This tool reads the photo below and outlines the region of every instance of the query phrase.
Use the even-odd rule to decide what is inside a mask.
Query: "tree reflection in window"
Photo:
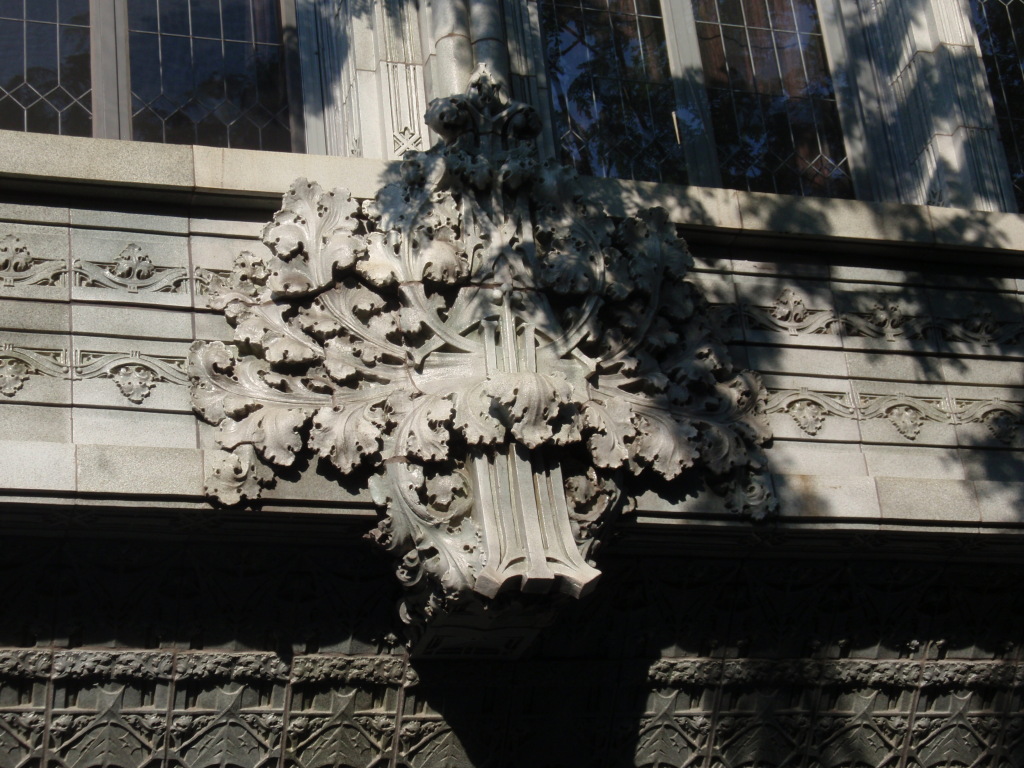
[[[133,138],[137,140],[242,148],[288,151],[292,149],[280,15],[277,0],[129,0],[129,40]]]
[[[972,0],[972,13],[992,94],[999,131],[1009,163],[1018,209],[1024,213],[1024,0]]]
[[[0,129],[84,136],[92,134],[92,98],[90,68],[89,0],[0,0]]]
[[[851,197],[853,193],[831,77],[825,57],[823,42],[814,0],[692,0],[723,185],[730,188],[801,195]]]
[[[659,0],[539,0],[539,4],[555,126],[563,160],[588,175],[686,183],[687,177],[684,159],[673,117],[676,101],[668,62],[664,27]]]

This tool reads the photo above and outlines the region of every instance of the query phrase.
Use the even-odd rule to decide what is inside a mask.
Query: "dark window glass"
[[[1006,153],[1019,211],[1024,212],[1024,19],[1024,0],[972,0],[972,13],[981,48],[991,90],[1000,134]]]
[[[699,42],[723,184],[731,188],[802,195],[852,197],[853,193],[831,77],[827,65],[814,0],[694,0]]]
[[[803,195],[851,197],[853,192],[814,0],[693,0],[702,62],[723,185],[732,188]],[[539,0],[554,120],[563,158],[585,174],[678,182],[688,181],[679,130],[690,131],[692,109],[677,103],[668,62],[664,26],[657,0]]]
[[[290,151],[291,143],[283,45],[281,41],[281,24],[276,0],[131,0],[129,7],[130,78],[132,85],[132,133],[137,140],[242,148]]]
[[[88,0],[3,0],[0,4],[0,128],[69,135],[92,135],[92,119]]]
[[[679,144],[675,114],[676,104],[668,64],[664,28],[659,0],[539,0],[555,127],[563,161],[590,175],[685,183],[687,179],[682,148]]]

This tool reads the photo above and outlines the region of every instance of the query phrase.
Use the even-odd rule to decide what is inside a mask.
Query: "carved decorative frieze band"
[[[183,358],[149,355],[134,351],[127,353],[102,353],[79,351],[74,370],[77,379],[106,378],[112,379],[120,392],[128,400],[137,404],[142,403],[158,383],[164,382],[176,385],[187,385],[186,362]]]
[[[9,765],[123,766],[127,768],[201,768],[218,765],[371,766],[387,765],[398,754],[404,766],[477,765],[460,739],[473,738],[473,729],[488,728],[482,742],[538,732],[544,745],[509,747],[512,754],[540,758],[560,734],[551,730],[557,723],[536,721],[527,706],[495,724],[481,717],[444,719],[431,705],[423,685],[400,656],[297,655],[289,662],[266,652],[28,649],[0,649],[0,748]],[[987,754],[1019,755],[1024,742],[1024,719],[1015,705],[1024,686],[1024,668],[1018,660],[719,658],[662,658],[594,708],[604,716],[599,725],[574,720],[589,733],[612,725],[629,744],[601,743],[600,750],[621,750],[631,761],[586,763],[680,768],[703,765],[697,758],[713,751],[723,766],[759,765],[775,768],[794,765],[794,755],[814,755],[814,764],[829,768],[857,765],[929,766],[985,764]],[[445,688],[445,711],[462,712],[468,691]],[[507,676],[504,697],[524,701]],[[530,680],[537,680],[543,669],[518,668]],[[604,683],[601,664],[593,660],[595,678]],[[622,703],[645,700],[642,710]]]
[[[680,658],[658,660],[648,670],[648,679],[658,687],[667,688],[721,686],[817,686],[856,689],[914,688],[966,690],[988,688],[1006,689],[1024,686],[1024,667],[1012,661],[848,659],[832,660],[798,659],[793,660]]]
[[[1024,322],[994,319],[991,309],[979,307],[964,317],[931,317],[907,315],[896,300],[889,297],[879,297],[869,312],[839,313],[830,308],[809,308],[800,296],[790,288],[784,288],[772,304],[763,306],[743,302],[740,310],[747,324],[751,329],[784,333],[791,336],[828,334],[881,339],[891,343],[901,339],[970,343],[998,347],[1024,344]]]
[[[30,376],[47,376],[64,379],[71,377],[73,368],[67,362],[67,350],[39,349],[15,347],[10,344],[0,344],[0,393],[8,397],[13,397],[21,390]]]
[[[67,271],[67,260],[37,258],[32,255],[28,246],[12,233],[0,237],[0,288],[8,288],[18,286],[61,286]]]
[[[124,353],[103,353],[77,350],[71,357],[66,349],[36,349],[19,347],[9,344],[0,344],[0,393],[12,399],[22,390],[29,377],[38,376],[67,380],[80,380],[98,378],[111,379],[121,394],[131,403],[141,404],[159,382],[183,387],[188,381],[185,371],[186,359],[178,357],[150,355],[135,351]]]
[[[1024,423],[1024,403],[1010,402],[998,399],[977,400],[958,398],[908,396],[904,394],[881,394],[858,393],[853,399],[846,393],[812,391],[808,389],[770,389],[765,413],[787,413],[807,435],[817,435],[829,417],[853,420],[887,419],[901,436],[912,441],[919,436],[922,426],[928,422],[950,425],[983,423],[995,438],[1006,444],[1012,444],[1017,438]]]
[[[150,292],[155,293],[180,293],[188,290],[188,270],[180,267],[162,267],[154,265],[149,257],[139,245],[130,242],[121,252],[115,260],[109,263],[92,262],[76,259],[72,265],[75,284],[82,287],[97,287],[124,290],[130,293]]]

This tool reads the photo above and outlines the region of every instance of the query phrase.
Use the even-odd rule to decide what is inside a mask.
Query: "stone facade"
[[[286,461],[267,461],[272,477],[244,499],[209,493],[227,447],[266,451],[265,433],[229,445],[194,411],[197,350],[228,349],[239,338],[225,317],[225,287],[253,264],[286,261],[312,249],[278,249],[266,231],[301,219],[281,196],[301,176],[318,182],[311,210],[325,210],[327,190],[348,189],[352,211],[368,211],[379,190],[411,177],[394,158],[412,149],[431,159],[422,104],[465,74],[444,50],[487,50],[493,41],[481,2],[472,34],[434,7],[415,23],[431,33],[414,41],[379,23],[413,11],[385,2],[372,16],[337,17],[363,53],[347,63],[338,114],[359,113],[359,128],[325,136],[323,149],[354,154],[352,141],[368,142],[375,116],[386,114],[381,160],[168,146],[2,132],[0,140],[0,569],[8,586],[0,606],[0,768],[351,766],[660,766],[715,768],[1017,766],[1024,764],[1022,555],[1024,551],[1024,218],[1017,214],[895,203],[813,199],[604,179],[580,179],[574,192],[610,230],[663,208],[665,242],[688,244],[687,292],[702,299],[672,332],[707,328],[713,379],[727,383],[726,371],[754,371],[763,451],[764,515],[711,488],[703,458],[674,472],[650,471],[663,455],[635,448],[620,515],[596,549],[571,525],[565,540],[602,573],[585,596],[502,593],[500,606],[470,579],[462,586],[501,620],[456,620],[417,646],[393,560],[363,536],[399,514],[359,471],[317,450],[306,422],[285,431]],[[544,89],[529,54],[531,21],[509,8],[509,79],[522,94]],[[400,575],[437,553],[410,534],[397,550]],[[287,321],[308,309],[279,286],[266,301]],[[349,234],[369,240],[376,220],[362,212]],[[707,432],[680,423],[680,444],[695,445]],[[923,165],[915,167],[908,199],[925,195]],[[274,390],[298,370],[283,354]],[[547,417],[536,424],[541,445],[558,431]],[[905,67],[915,73],[927,57],[916,48]],[[371,93],[391,111],[358,107]],[[581,420],[581,438],[608,434]],[[555,455],[564,460],[577,444],[564,439]],[[475,361],[457,369],[472,380]]]

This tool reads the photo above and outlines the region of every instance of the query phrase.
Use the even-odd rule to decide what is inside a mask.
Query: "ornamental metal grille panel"
[[[540,1],[539,5],[555,127],[563,161],[584,174],[680,183],[687,183],[687,171],[673,116],[676,102],[668,60],[663,19],[659,0],[606,0],[599,2],[575,0]]]
[[[129,37],[133,138],[138,140],[266,150],[291,151],[291,142],[281,22],[277,3],[268,0],[130,0],[129,5]]]
[[[694,0],[694,12],[723,186],[743,190],[817,196],[852,197],[853,192],[832,80],[826,59],[818,14],[813,0]]]
[[[1024,0],[971,0],[973,20],[980,44],[993,99],[999,131],[1007,157],[1018,209],[1024,212],[1024,111],[1020,108],[1024,100]]]
[[[89,136],[92,132],[92,97],[90,67],[89,0],[0,0],[0,129],[70,135]]]

